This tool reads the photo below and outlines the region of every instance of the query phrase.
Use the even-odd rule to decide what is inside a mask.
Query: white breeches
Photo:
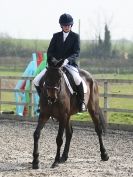
[[[47,69],[46,68],[40,72],[34,79],[33,82],[35,86],[39,86],[39,83],[42,77],[45,73]]]
[[[70,65],[65,65],[67,66],[64,66],[72,75],[76,85],[79,85],[80,84],[82,80],[79,74],[79,73],[78,69]],[[45,73],[46,72],[46,68],[40,72],[34,79],[33,82],[35,86],[39,86],[39,83],[42,77]]]
[[[73,77],[75,84],[78,85],[80,84],[82,80],[80,74],[79,76],[79,72],[78,69],[71,65],[66,65],[65,68],[70,72]]]

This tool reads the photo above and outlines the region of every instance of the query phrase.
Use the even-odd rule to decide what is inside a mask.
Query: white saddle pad
[[[63,73],[64,78],[69,89],[72,95],[74,92],[74,91],[70,84],[68,79],[65,73]],[[87,86],[84,80],[82,79],[83,86],[84,92],[85,93],[87,93]]]

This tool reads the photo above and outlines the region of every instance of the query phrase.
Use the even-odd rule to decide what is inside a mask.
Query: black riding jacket
[[[79,57],[80,51],[80,41],[79,36],[78,34],[71,31],[69,33],[65,41],[63,41],[63,32],[64,31],[60,32],[54,34],[52,39],[51,39],[47,52],[48,58],[48,62],[49,66],[50,64],[51,57],[55,57],[57,60],[64,59],[68,59],[69,63],[67,63],[76,67],[77,65],[76,61]]]

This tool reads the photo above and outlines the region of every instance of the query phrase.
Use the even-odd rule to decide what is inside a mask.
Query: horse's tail
[[[103,114],[103,113],[99,105],[99,94],[98,85],[97,81],[92,79],[91,83],[90,84],[90,102],[92,109],[95,113],[96,114],[100,115],[99,116],[99,122],[102,129],[104,133],[106,132],[107,128],[107,121]]]

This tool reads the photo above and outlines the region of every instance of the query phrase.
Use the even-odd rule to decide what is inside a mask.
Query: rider
[[[62,66],[66,68],[71,74],[72,75],[74,80],[77,87],[78,95],[80,99],[79,108],[79,112],[82,112],[86,110],[85,104],[84,101],[84,95],[83,86],[80,75],[79,74],[78,67],[76,63],[77,58],[78,59],[80,51],[80,41],[79,36],[78,34],[71,31],[73,24],[73,19],[71,15],[64,13],[66,14],[62,14],[59,19],[59,23],[62,29],[62,31],[54,34],[51,40],[47,51],[48,61],[48,65],[52,65],[53,63],[55,66],[60,59],[64,59],[64,62]],[[39,82],[43,75],[45,74],[46,70],[45,68],[42,72],[37,75],[33,81],[39,95],[40,95],[41,90],[40,92]]]

